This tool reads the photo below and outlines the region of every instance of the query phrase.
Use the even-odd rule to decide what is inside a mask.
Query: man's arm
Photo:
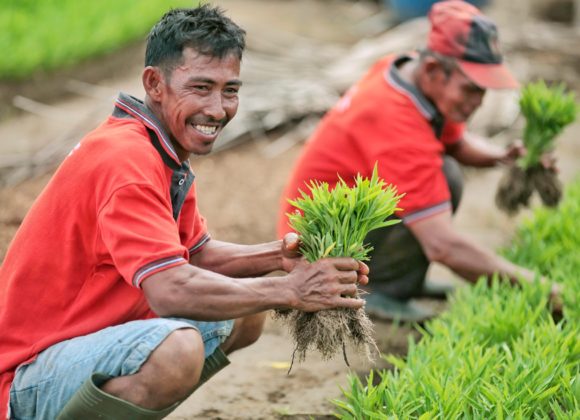
[[[283,270],[282,241],[276,241],[254,245],[241,245],[214,240],[212,239],[205,244],[201,250],[190,257],[190,263],[194,266],[225,275],[231,277],[250,277],[261,276],[277,270]]]
[[[478,245],[468,238],[462,235],[453,228],[451,221],[451,214],[449,210],[409,225],[410,229],[420,243],[427,257],[431,261],[438,262],[446,266],[468,281],[475,282],[480,276],[484,275],[489,277],[495,273],[506,276],[514,283],[518,281],[520,277],[531,282],[534,278],[534,273],[522,267],[517,266],[483,247]]]
[[[462,164],[477,167],[491,167],[501,163],[507,163],[520,156],[523,152],[523,147],[519,142],[513,145],[505,148],[499,146],[491,143],[482,137],[472,133],[466,132],[463,137],[463,139],[447,147],[447,153],[453,157]]]
[[[142,282],[142,288],[153,311],[160,316],[171,316],[184,317],[199,320],[221,320],[237,318],[276,308],[290,308],[305,311],[317,311],[336,307],[361,308],[364,300],[350,297],[355,295],[357,288],[356,283],[367,284],[368,267],[351,258],[327,258],[311,264],[303,260],[296,264],[293,270],[286,276],[236,279],[191,265],[186,264],[153,274]]]

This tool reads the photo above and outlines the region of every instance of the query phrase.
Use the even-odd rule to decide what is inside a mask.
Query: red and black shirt
[[[388,56],[377,62],[362,79],[349,90],[325,117],[307,144],[298,160],[283,194],[279,215],[278,232],[279,237],[290,230],[286,214],[294,210],[287,200],[299,197],[299,190],[308,192],[307,184],[312,180],[327,182],[333,188],[339,176],[352,185],[357,174],[370,178],[375,163],[377,163],[379,176],[389,184],[395,185],[399,193],[405,193],[398,206],[403,209],[396,214],[408,224],[450,209],[450,193],[442,169],[444,148],[462,139],[464,125],[444,121],[437,109],[418,89],[404,80],[400,75],[398,67],[406,61],[411,60],[410,56]]]
[[[35,358],[38,353],[56,343],[130,321],[155,317],[140,288],[142,281],[153,274],[188,262],[190,254],[199,251],[209,239],[205,221],[198,211],[193,175],[188,162],[180,162],[170,140],[160,123],[141,101],[122,93],[117,100],[113,114],[100,126],[83,138],[60,166],[25,218],[14,238],[0,270],[0,418],[6,417],[9,388],[17,366]]]

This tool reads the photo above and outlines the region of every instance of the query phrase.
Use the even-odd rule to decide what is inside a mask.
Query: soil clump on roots
[[[495,200],[497,207],[509,214],[515,214],[520,208],[529,206],[530,199],[535,191],[537,191],[543,204],[550,207],[554,207],[558,205],[562,196],[562,185],[554,170],[539,166],[523,169],[516,165],[512,165],[500,181]]]

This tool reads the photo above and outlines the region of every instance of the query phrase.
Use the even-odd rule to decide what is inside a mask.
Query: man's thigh
[[[178,329],[187,328],[195,328],[200,334],[204,342],[206,358],[211,355],[230,334],[233,326],[233,321],[214,322],[198,322],[181,319],[159,318],[129,322],[125,324],[108,328],[86,336],[78,337],[56,344],[41,352],[32,363],[22,366],[18,369],[10,392],[11,418],[22,419],[53,419],[77,390],[95,371],[114,377],[130,375],[136,373],[149,356],[169,334]]]

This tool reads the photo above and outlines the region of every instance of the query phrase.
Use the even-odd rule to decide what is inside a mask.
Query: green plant
[[[379,178],[376,163],[371,178],[363,178],[360,174],[355,178],[353,187],[349,186],[345,180],[340,179],[332,190],[327,183],[311,181],[309,186],[310,194],[301,191],[301,197],[289,202],[296,208],[296,212],[288,215],[291,227],[299,234],[301,243],[300,250],[308,261],[313,262],[325,257],[351,257],[361,261],[367,259],[371,247],[364,244],[365,237],[371,230],[392,225],[399,220],[389,218],[397,209],[397,204],[401,196],[396,194],[396,189]],[[296,345],[293,357],[297,354],[299,359],[304,360],[307,349],[315,348],[326,358],[330,358],[341,349],[347,364],[345,345],[349,341],[357,347],[363,347],[368,358],[372,358],[371,353],[377,348],[373,336],[373,326],[363,309],[356,310],[340,308],[312,313],[297,311],[276,311],[288,323]]]
[[[398,209],[397,204],[402,195],[397,195],[396,188],[385,183],[378,175],[376,164],[369,180],[358,174],[352,188],[341,178],[332,190],[328,184],[311,181],[309,186],[310,194],[301,191],[301,197],[289,202],[298,210],[288,215],[291,227],[301,236],[301,251],[308,261],[312,262],[328,256],[347,256],[363,261],[368,259],[368,254],[372,248],[364,243],[365,236],[372,230],[398,223],[400,219],[388,219]]]
[[[564,318],[556,323],[550,313],[547,300],[548,285],[538,282],[526,283],[513,287],[495,277],[490,284],[483,278],[473,287],[460,289],[451,300],[449,310],[420,329],[423,338],[417,343],[410,341],[407,357],[384,356],[394,369],[371,373],[365,382],[351,375],[349,388],[343,390],[343,399],[334,401],[338,410],[337,417],[344,419],[455,419],[459,418],[578,419],[580,411],[580,280],[580,238],[577,232],[577,222],[580,218],[580,179],[566,189],[562,203],[557,209],[539,208],[520,225],[513,244],[502,252],[516,262],[535,269],[547,278],[563,283]]]
[[[518,160],[518,164],[523,170],[539,165],[542,154],[554,150],[554,140],[566,126],[575,120],[578,109],[575,100],[575,94],[571,92],[567,93],[564,84],[560,84],[553,86],[548,86],[542,79],[535,83],[528,83],[522,90],[519,103],[521,111],[526,120],[523,137],[527,153]]]
[[[526,121],[523,136],[526,153],[513,164],[508,170],[500,182],[496,197],[496,203],[499,208],[509,213],[515,213],[520,207],[528,205],[533,192],[537,191],[543,203],[547,206],[554,207],[559,203],[562,193],[562,187],[554,168],[546,167],[541,162],[542,156],[554,149],[555,139],[568,124],[575,120],[578,108],[575,102],[575,93],[566,93],[564,85],[547,86],[543,80],[525,86],[522,90],[519,104]]]
[[[3,0],[0,16],[0,50],[8,52],[0,62],[0,79],[21,79],[30,76],[39,71],[48,71],[74,64],[87,58],[107,53],[131,42],[143,39],[153,24],[167,11],[172,7],[193,7],[197,2],[182,0],[163,1],[159,0],[126,0],[121,2],[113,0],[102,0],[95,2],[88,2],[72,0]]]

